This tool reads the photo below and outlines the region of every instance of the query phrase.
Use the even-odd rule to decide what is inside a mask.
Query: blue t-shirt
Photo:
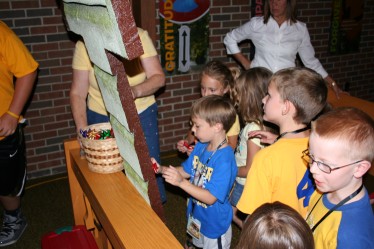
[[[193,207],[193,217],[201,222],[201,227],[200,232],[205,236],[212,239],[217,238],[224,234],[231,224],[233,215],[231,205],[229,202],[229,194],[235,180],[237,173],[237,167],[233,149],[229,146],[220,149],[215,152],[206,150],[208,143],[197,143],[194,149],[186,161],[182,163],[184,171],[191,175],[190,182],[207,190],[218,199],[214,204],[208,205],[194,199],[190,198],[187,210],[187,217],[188,217]],[[201,176],[197,173],[203,169]]]
[[[374,249],[374,215],[369,201],[369,197],[365,189],[365,196],[361,199],[351,203],[345,204],[334,211],[324,220],[319,225],[314,232],[315,248],[323,248],[352,249],[350,248]],[[336,205],[329,201],[326,195],[323,195],[321,200],[317,201],[321,195],[316,193],[312,196],[309,208],[310,210],[315,205],[314,209],[308,216],[307,222],[312,227],[331,209]]]

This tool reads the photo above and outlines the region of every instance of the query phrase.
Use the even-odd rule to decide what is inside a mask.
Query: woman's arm
[[[163,71],[157,55],[141,59],[141,63],[144,70],[146,74],[146,79],[144,82],[137,85],[131,87],[134,99],[151,95],[153,94],[159,89],[165,85],[165,75]]]
[[[233,54],[233,56],[235,59],[235,60],[239,62],[242,67],[246,70],[250,69],[251,63],[251,61],[245,56],[240,52],[240,53]]]
[[[70,101],[73,117],[76,127],[77,134],[79,134],[80,129],[84,128],[87,124],[87,118],[86,107],[87,109],[86,99],[88,94],[89,84],[89,71],[83,70],[79,70],[73,69],[73,80],[70,91]]]

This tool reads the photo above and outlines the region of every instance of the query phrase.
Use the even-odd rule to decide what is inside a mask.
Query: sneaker
[[[10,215],[6,215],[4,212],[3,222],[3,226],[0,232],[0,247],[2,247],[10,245],[16,243],[21,236],[25,230],[27,226],[27,222],[23,215],[21,213],[16,217]]]

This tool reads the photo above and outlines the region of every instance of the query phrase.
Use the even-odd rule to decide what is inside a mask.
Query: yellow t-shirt
[[[38,67],[38,63],[34,59],[28,50],[23,43],[17,36],[4,22],[0,21],[0,117],[8,110],[11,103],[13,99],[14,91],[14,86],[13,77],[19,78],[27,75],[35,71]],[[5,137],[0,137],[0,140],[4,138]]]
[[[297,195],[297,189],[308,189],[313,188],[313,183],[309,182],[305,183],[304,181],[309,174],[306,163],[302,160],[302,152],[308,147],[308,138],[283,138],[270,146],[260,150],[256,154],[252,163],[250,171],[248,173],[247,178],[242,195],[236,207],[241,211],[248,214],[252,214],[256,208],[265,203],[271,203],[279,201],[288,205],[295,209],[305,218],[308,206],[304,206],[304,196],[299,198]]]
[[[237,114],[236,116],[235,123],[233,124],[227,133],[227,137],[234,136],[238,135],[240,131],[240,127],[239,118]]]
[[[73,69],[80,70],[89,70],[89,80],[90,84],[88,92],[87,105],[90,110],[94,111],[103,115],[107,115],[107,112],[105,106],[94,72],[93,68],[86,49],[83,42],[77,41],[72,64]],[[127,76],[130,86],[134,86],[139,84],[145,81],[146,75],[142,68],[141,63],[141,59],[149,57],[156,56],[157,52],[150,37],[149,38],[148,32],[138,28],[139,36],[143,46],[144,54],[137,58],[130,61],[124,59],[123,62]],[[155,98],[154,95],[144,97],[135,99],[135,103],[138,113],[142,112],[155,102]]]

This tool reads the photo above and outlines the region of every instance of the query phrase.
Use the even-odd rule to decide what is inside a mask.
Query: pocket
[[[0,159],[2,160],[7,159],[11,159],[11,158],[16,156],[18,152],[19,144],[19,133],[17,128],[16,132],[0,141]]]

